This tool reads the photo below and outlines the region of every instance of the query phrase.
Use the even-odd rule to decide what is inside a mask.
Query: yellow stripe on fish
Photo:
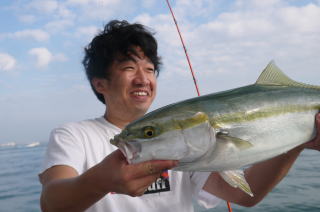
[[[258,110],[254,111],[244,111],[231,113],[227,113],[214,116],[210,121],[211,126],[215,128],[220,128],[225,124],[236,123],[252,121],[259,119],[271,117],[289,113],[296,113],[309,111],[316,110],[320,110],[320,104],[315,104],[317,105],[293,105],[285,107],[280,107],[264,108],[266,109],[261,108]]]

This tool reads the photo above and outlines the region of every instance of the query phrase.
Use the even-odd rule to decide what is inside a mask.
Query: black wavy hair
[[[102,94],[98,93],[95,89],[92,83],[92,78],[101,78],[110,79],[110,71],[109,69],[114,61],[118,59],[119,56],[126,57],[130,57],[130,53],[138,56],[135,47],[140,47],[145,55],[150,59],[153,64],[157,77],[160,70],[161,60],[157,53],[157,42],[152,33],[146,26],[137,23],[131,24],[126,21],[113,20],[105,25],[104,30],[94,37],[92,41],[85,47],[85,55],[82,63],[85,69],[87,77],[95,94],[100,101],[105,104],[105,100]]]

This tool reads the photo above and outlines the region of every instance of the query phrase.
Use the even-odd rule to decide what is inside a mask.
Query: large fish
[[[255,84],[239,88],[194,98],[166,106],[149,113],[126,126],[124,130],[110,142],[119,147],[126,157],[129,163],[136,163],[153,159],[174,160],[179,160],[179,164],[174,170],[189,171],[217,171],[231,186],[238,187],[250,195],[253,195],[245,179],[241,168],[282,154],[299,145],[311,139],[315,135],[314,116],[320,108],[320,86],[314,86],[296,82],[287,77],[272,61],[262,73]]]

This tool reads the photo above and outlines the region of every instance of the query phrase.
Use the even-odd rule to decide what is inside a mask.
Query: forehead
[[[144,53],[140,48],[136,48],[129,51],[128,50],[127,54],[119,54],[121,53],[116,54],[113,64],[118,65],[116,64],[121,64],[127,62],[133,62],[137,63],[140,61],[145,61],[145,62],[153,64],[152,62]]]

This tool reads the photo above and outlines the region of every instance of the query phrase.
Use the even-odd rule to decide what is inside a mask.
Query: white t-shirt
[[[193,211],[192,198],[195,198],[201,205],[212,208],[216,206],[221,200],[201,189],[202,188],[210,173],[186,172],[180,172],[168,170],[169,178],[165,180],[159,179],[149,187],[147,193],[140,197],[131,197],[127,195],[109,193],[103,198],[85,211],[90,212],[102,212],[106,211],[111,212],[165,212],[176,212],[181,211],[186,212]],[[99,163],[108,155],[118,148],[109,143],[109,140],[121,131],[121,129],[108,122],[102,117],[94,119],[78,122],[70,123],[58,128],[54,129],[51,134],[43,165],[42,171],[56,165],[66,165],[74,168],[80,174]]]

